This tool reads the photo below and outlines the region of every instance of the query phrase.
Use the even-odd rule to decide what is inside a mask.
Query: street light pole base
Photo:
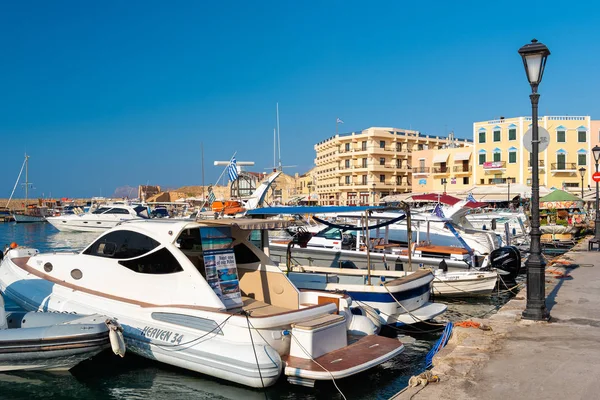
[[[529,308],[523,311],[522,315],[522,319],[529,320],[539,321],[543,321],[548,322],[550,319],[550,315],[544,304],[541,308]]]

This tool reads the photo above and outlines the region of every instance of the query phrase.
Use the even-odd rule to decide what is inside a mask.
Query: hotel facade
[[[539,118],[538,126],[549,132],[549,140],[546,149],[539,153],[539,184],[547,187],[574,191],[581,190],[581,181],[580,168],[585,168],[584,188],[592,184],[591,174],[595,167],[591,149],[598,140],[598,126],[587,116],[544,116]],[[530,185],[532,169],[529,154],[524,145],[524,137],[531,125],[532,117],[514,117],[473,123],[473,185],[491,185],[509,182]]]
[[[421,150],[446,148],[451,144],[455,146],[469,146],[471,141],[464,139],[457,140],[452,137],[441,137],[423,134],[418,131],[394,128],[371,127],[362,131],[336,135],[314,145],[316,155],[314,172],[316,191],[319,196],[319,205],[359,205],[376,204],[383,197],[393,194],[412,192],[416,183],[415,179],[420,179],[420,172],[427,168],[425,160],[415,159],[413,153]]]

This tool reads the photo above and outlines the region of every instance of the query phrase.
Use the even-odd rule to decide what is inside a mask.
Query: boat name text
[[[181,343],[183,336],[182,334],[166,330],[155,328],[149,326],[145,326],[141,333],[144,337],[152,339],[158,339],[162,341],[179,344]]]

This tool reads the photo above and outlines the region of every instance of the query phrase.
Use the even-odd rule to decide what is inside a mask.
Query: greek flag
[[[471,202],[477,202],[475,198],[473,197],[472,193],[469,193],[466,198],[466,201]]]
[[[237,180],[238,176],[237,166],[237,162],[235,157],[233,157],[229,164],[227,168],[229,179],[230,181],[234,181]]]
[[[432,213],[432,215],[434,215],[440,218],[445,218],[442,208],[440,203],[437,203]]]
[[[337,118],[336,123],[342,123],[342,124],[345,122],[343,121],[339,118]]]
[[[212,185],[211,184],[208,188],[208,199],[209,205],[213,205],[212,204],[216,199],[216,197],[212,189]]]

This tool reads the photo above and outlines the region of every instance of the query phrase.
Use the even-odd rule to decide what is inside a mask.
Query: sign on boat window
[[[241,294],[235,256],[233,248],[233,244],[231,232],[231,228],[227,227],[204,227],[200,229],[200,234],[207,282],[213,289],[227,308],[233,308],[242,306]]]

